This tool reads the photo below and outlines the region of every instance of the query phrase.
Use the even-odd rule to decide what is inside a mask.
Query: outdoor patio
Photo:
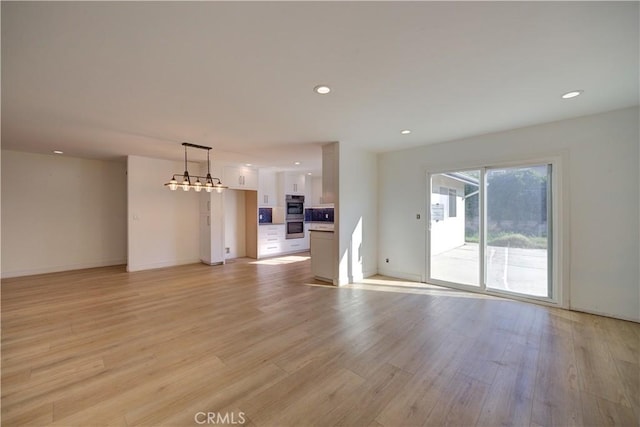
[[[512,292],[526,295],[546,297],[548,292],[547,279],[547,249],[526,249],[490,246],[487,249],[487,288]],[[440,280],[479,287],[479,247],[477,243],[466,243],[461,246],[432,257],[431,268],[431,278]]]

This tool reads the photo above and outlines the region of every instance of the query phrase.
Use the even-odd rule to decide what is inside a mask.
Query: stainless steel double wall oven
[[[289,239],[304,238],[304,201],[305,197],[301,195],[286,195],[286,210],[285,214],[286,230],[286,238]]]

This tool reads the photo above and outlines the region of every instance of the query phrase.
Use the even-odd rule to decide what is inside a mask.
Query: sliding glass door
[[[509,293],[536,298],[551,299],[553,295],[551,275],[552,221],[551,185],[552,181],[552,164],[536,164],[505,168],[488,167],[475,170],[443,172],[429,175],[429,200],[430,212],[428,236],[429,252],[427,275],[429,281],[441,284],[477,288],[482,291]]]

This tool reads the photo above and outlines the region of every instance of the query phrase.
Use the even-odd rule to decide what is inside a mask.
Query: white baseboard
[[[337,286],[348,285],[346,284],[356,283],[360,282],[366,278],[377,275],[379,271],[375,270],[369,270],[362,273],[364,274],[361,275],[355,275],[352,277],[348,277],[350,278],[344,277],[339,279],[336,284]]]
[[[419,275],[403,272],[383,268],[379,268],[377,274],[394,278],[415,282],[422,282],[422,277]]]
[[[638,323],[640,323],[640,318],[627,316],[611,313],[596,311],[573,306],[565,307],[560,307],[556,304],[552,304],[541,302],[538,303],[548,306],[555,306],[564,309],[607,317]],[[383,268],[379,268],[378,274],[394,278],[416,282],[422,282],[422,276]],[[535,303],[537,302],[530,299],[523,298],[519,298],[512,296],[503,296],[506,298],[522,301]]]
[[[334,285],[339,286],[341,286],[349,284],[350,282],[348,277],[341,277],[343,278],[334,279]]]
[[[378,273],[377,269],[375,270],[370,270],[363,272],[363,274],[364,278],[368,278],[377,275]]]
[[[115,260],[111,260],[87,263],[73,264],[57,266],[53,266],[11,271],[2,271],[1,276],[2,279],[26,276],[59,272],[92,268],[104,267],[118,265],[124,265],[128,261],[125,259],[119,259]]]
[[[569,310],[583,313],[590,314],[607,317],[638,323],[640,323],[640,318],[636,318],[624,316],[621,316],[617,314],[608,313],[585,309],[577,307],[570,307]]]
[[[176,260],[153,263],[138,265],[127,265],[127,272],[133,272],[153,269],[169,267],[198,263],[202,261],[198,258],[193,258],[195,259]]]

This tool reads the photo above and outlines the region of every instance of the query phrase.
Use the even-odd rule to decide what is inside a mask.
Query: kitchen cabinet
[[[258,258],[277,255],[283,252],[286,234],[285,228],[285,224],[265,224],[258,226]]]
[[[294,239],[286,240],[283,246],[283,252],[288,253],[299,252],[308,250],[308,247],[305,248],[304,241],[304,239]]]
[[[305,223],[304,227],[305,233],[303,240],[303,246],[304,250],[310,250],[310,224],[306,223]]]
[[[258,175],[258,202],[260,207],[274,207],[284,202],[284,199],[281,203],[278,199],[278,194],[276,174],[274,171],[260,169]]]
[[[305,187],[305,203],[306,207],[313,207],[318,206],[323,204],[322,191],[322,177],[318,176],[307,176]]]
[[[258,258],[273,256],[305,251],[309,251],[309,234],[308,225],[305,225],[305,237],[297,239],[286,239],[286,224],[263,224],[258,226]]]
[[[322,146],[322,202],[326,204],[336,203],[337,199],[338,171],[338,143],[331,143]]]
[[[223,194],[212,192],[211,193],[201,192],[200,197],[200,258],[203,263],[211,265],[220,264],[224,264],[225,260],[224,249],[224,233],[225,229],[224,222],[224,215]]]
[[[258,174],[256,169],[246,166],[223,166],[223,184],[232,189],[247,190],[258,190]]]
[[[281,172],[278,177],[281,190],[282,200],[284,203],[284,197],[287,195],[305,195],[305,173]]]

